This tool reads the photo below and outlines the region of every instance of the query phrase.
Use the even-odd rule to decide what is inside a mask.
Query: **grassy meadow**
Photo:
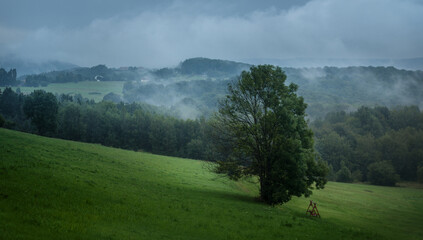
[[[84,81],[80,82],[58,83],[52,83],[45,87],[19,87],[22,93],[28,94],[32,92],[37,89],[42,89],[49,92],[60,94],[68,94],[72,95],[81,94],[85,98],[92,99],[97,102],[101,101],[105,95],[111,92],[116,93],[114,94],[122,95],[123,86],[125,82],[123,81],[103,81],[99,82],[95,81]],[[13,89],[15,92],[18,87],[13,87]]]
[[[97,145],[47,138],[4,129],[0,129],[0,239],[229,239],[423,239],[423,190],[403,187],[383,187],[329,182],[324,190],[315,191],[310,198],[295,198],[285,205],[271,207],[257,201],[258,187],[252,181],[233,182],[209,172],[207,163],[199,161],[154,155],[146,153],[109,148]],[[307,217],[305,213],[310,199],[316,201],[322,218]]]

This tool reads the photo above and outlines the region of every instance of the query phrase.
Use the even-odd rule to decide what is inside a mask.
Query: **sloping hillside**
[[[256,201],[257,189],[255,185],[247,182],[235,183],[210,173],[205,163],[201,162],[109,148],[101,146],[47,138],[1,129],[0,131],[0,239],[285,239],[420,239],[423,233],[420,225],[423,220],[421,207],[423,203],[423,191],[417,189],[381,187],[334,183],[329,183],[326,189],[315,192],[311,199],[317,201],[322,219],[316,219],[304,216],[309,199],[296,198],[284,206],[269,207]]]

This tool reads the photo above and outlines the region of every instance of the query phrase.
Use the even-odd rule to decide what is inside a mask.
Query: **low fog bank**
[[[127,66],[142,66],[150,68],[176,65],[180,60],[197,56],[236,60],[257,59],[266,59],[265,63],[296,67],[328,66],[339,66],[339,61],[347,58],[358,59],[400,59],[423,57],[423,33],[421,27],[423,20],[423,4],[416,0],[375,0],[371,1],[323,0],[296,1],[286,6],[287,1],[225,1],[190,1],[171,0],[158,3],[155,8],[145,2],[132,2],[131,15],[121,12],[126,3],[115,3],[113,8],[107,3],[100,1],[94,3],[73,1],[47,4],[42,1],[28,1],[21,6],[15,6],[22,1],[5,1],[0,11],[0,56],[11,54],[38,62],[54,59],[83,66],[91,66],[101,63],[112,67]],[[306,65],[298,65],[296,61],[284,62],[272,62],[266,60],[283,59],[305,60],[312,59],[327,59],[318,65],[313,62]],[[388,63],[373,62],[362,65],[392,65]],[[344,66],[357,64],[347,62]],[[15,26],[19,22],[25,26]],[[41,19],[42,23],[33,25]],[[62,22],[66,15],[66,24]],[[31,16],[31,21],[24,20]]]
[[[143,102],[157,106],[163,106],[168,108],[178,116],[184,119],[195,119],[201,117],[208,117],[216,110],[218,100],[226,95],[227,86],[230,81],[234,81],[241,72],[249,69],[250,65],[248,64],[230,61],[204,58],[192,58],[182,62],[175,68],[165,68],[153,70],[142,76],[141,80],[129,81],[125,83],[123,91],[123,100],[126,102]]]
[[[336,59],[338,58],[330,59],[308,58],[276,59],[278,58],[268,59],[242,59],[242,61],[251,63],[256,65],[259,64],[270,64],[279,66],[283,67],[302,68],[318,68],[330,66],[334,67],[369,66],[377,66],[388,67],[392,66],[398,69],[411,70],[423,70],[423,56],[418,58],[392,59]]]
[[[282,67],[287,76],[287,85],[291,82],[299,85],[298,94],[304,97],[308,105],[307,111],[309,119],[323,118],[329,111],[353,111],[363,105],[370,106],[384,106],[393,107],[401,105],[414,105],[423,110],[423,93],[419,90],[423,88],[423,71],[416,71],[402,70],[392,67],[383,67],[323,67],[301,68]],[[126,84],[123,92],[124,100],[128,102],[144,102],[158,106],[164,106],[179,113],[180,118],[197,118],[201,116],[208,116],[217,109],[217,101],[224,97],[227,92],[227,86],[231,81],[235,81],[239,75],[248,65],[242,65],[243,69],[231,70],[231,74],[224,74],[216,75],[210,74],[214,68],[210,66],[198,71],[183,74],[177,73],[170,68],[165,71],[174,73],[165,77],[156,75],[163,70],[157,70],[151,75],[151,80],[133,81]]]
[[[156,69],[137,67],[108,68],[104,65],[99,65],[89,68],[76,68],[64,71],[55,71],[47,73],[19,77],[15,82],[15,86],[45,86],[51,83],[60,83],[86,81],[125,81],[123,91],[114,94],[105,96],[104,100],[119,102],[123,101],[127,103],[140,102],[163,107],[171,114],[184,119],[193,119],[210,116],[217,108],[218,100],[224,98],[229,83],[235,81],[242,71],[248,70],[251,65],[246,63],[204,58],[192,58],[181,62],[178,66]],[[361,105],[394,107],[400,105],[414,105],[423,110],[423,71],[400,70],[394,67],[322,67],[296,68],[281,66],[287,76],[287,84],[293,82],[299,86],[298,94],[304,97],[308,105],[307,114],[310,119],[322,118],[330,111],[344,111],[348,112],[358,109]]]
[[[423,94],[420,89],[423,89],[423,71],[416,71],[400,70],[393,67],[347,67],[343,68],[333,67],[325,67],[321,68],[284,68],[288,77],[286,81],[296,83],[299,87],[298,94],[302,95],[309,106],[307,110],[310,118],[322,118],[327,113],[331,111],[344,111],[349,112],[355,110],[363,105],[368,106],[385,106],[390,107],[410,105],[414,105],[423,110]]]

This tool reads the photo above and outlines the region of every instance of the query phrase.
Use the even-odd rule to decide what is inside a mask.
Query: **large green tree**
[[[24,112],[27,117],[31,119],[32,123],[37,127],[39,134],[43,135],[47,135],[55,132],[57,125],[58,106],[58,102],[55,96],[51,93],[46,92],[43,90],[34,90],[25,100],[23,108]]]
[[[297,88],[296,84],[285,85],[286,76],[280,67],[276,67],[269,65],[252,66],[248,72],[244,71],[236,82],[229,85],[228,89],[229,93],[226,98],[220,103],[219,110],[213,121],[214,130],[212,134],[217,152],[218,152],[216,169],[217,173],[224,173],[234,180],[244,176],[253,175],[258,176],[260,187],[260,196],[263,201],[270,204],[284,203],[290,200],[292,196],[308,196],[312,193],[313,185],[319,189],[324,187],[328,170],[327,166],[321,161],[316,161],[313,144],[313,133],[309,128],[305,119],[305,113],[306,105],[302,97],[296,95]]]

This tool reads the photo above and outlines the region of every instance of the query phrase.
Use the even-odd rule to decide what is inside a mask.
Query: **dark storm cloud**
[[[0,25],[0,53],[41,60],[56,59],[86,66],[102,63],[112,66],[133,65],[137,66],[156,67],[174,65],[186,58],[199,56],[237,60],[257,58],[406,58],[423,56],[423,33],[420,28],[423,21],[423,6],[420,2],[399,0],[345,1],[336,0],[290,1],[200,1],[157,1],[153,3],[134,1],[97,1],[82,2],[68,1],[57,1],[65,5],[60,7],[56,1],[46,1],[52,6],[32,6],[35,10],[42,7],[48,10],[49,14],[34,14],[34,23],[19,22],[11,23],[12,17],[2,15]],[[63,12],[60,16],[51,12]],[[18,15],[26,11],[21,10]]]

